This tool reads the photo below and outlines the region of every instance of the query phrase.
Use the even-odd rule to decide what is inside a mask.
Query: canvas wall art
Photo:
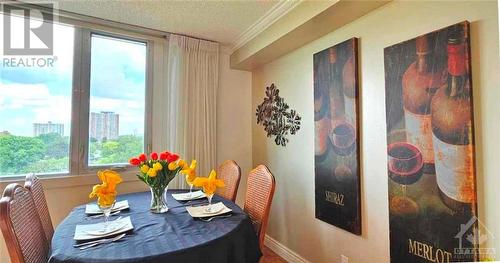
[[[390,244],[391,262],[457,262],[477,260],[479,243],[478,234],[481,230],[477,219],[475,174],[473,144],[472,91],[469,39],[469,22],[462,22],[386,48],[384,52],[387,131],[387,159],[389,190]]]
[[[358,235],[361,234],[360,195],[359,143],[358,108],[358,90],[357,39],[353,38],[325,50],[314,54],[314,109],[315,131],[315,212],[316,218]]]

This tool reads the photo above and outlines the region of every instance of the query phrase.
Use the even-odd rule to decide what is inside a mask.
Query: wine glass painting
[[[361,234],[359,162],[358,109],[358,90],[357,39],[353,38],[314,54],[314,104],[315,136],[315,212],[316,218],[358,235]]]
[[[477,223],[468,225],[471,220],[477,217],[477,210],[473,143],[472,100],[472,85],[470,59],[469,23],[465,21],[386,48],[384,53],[387,133],[387,156],[391,262],[465,262],[478,260]]]

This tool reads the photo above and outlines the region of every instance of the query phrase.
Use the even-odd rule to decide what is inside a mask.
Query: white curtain
[[[212,42],[171,34],[169,38],[168,48],[166,110],[167,127],[166,132],[168,148],[178,153],[189,162],[195,158],[198,162],[197,173],[205,177],[216,164],[216,98],[218,86],[219,56],[219,44]],[[184,177],[180,176],[172,182],[172,186],[178,188],[187,187]]]

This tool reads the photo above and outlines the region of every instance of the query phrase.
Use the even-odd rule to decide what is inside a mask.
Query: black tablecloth
[[[76,242],[73,238],[76,224],[98,223],[104,219],[85,219],[85,205],[76,207],[57,228],[53,237],[49,263],[64,262],[173,262],[233,263],[258,262],[261,254],[258,244],[258,240],[247,215],[235,203],[214,195],[213,202],[222,201],[225,205],[233,210],[231,217],[215,219],[209,223],[191,217],[187,212],[184,204],[173,199],[171,193],[180,191],[173,190],[167,193],[169,211],[164,214],[154,214],[149,212],[150,198],[150,192],[128,194],[119,196],[117,200],[128,200],[131,209],[120,212],[120,216],[130,216],[135,229],[119,241],[84,250],[72,247]]]

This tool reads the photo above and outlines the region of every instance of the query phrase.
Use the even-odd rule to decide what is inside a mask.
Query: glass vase
[[[151,201],[150,210],[152,213],[156,213],[160,214],[161,213],[165,213],[168,211],[167,200],[167,195],[168,185],[165,187],[150,187],[151,195]]]

